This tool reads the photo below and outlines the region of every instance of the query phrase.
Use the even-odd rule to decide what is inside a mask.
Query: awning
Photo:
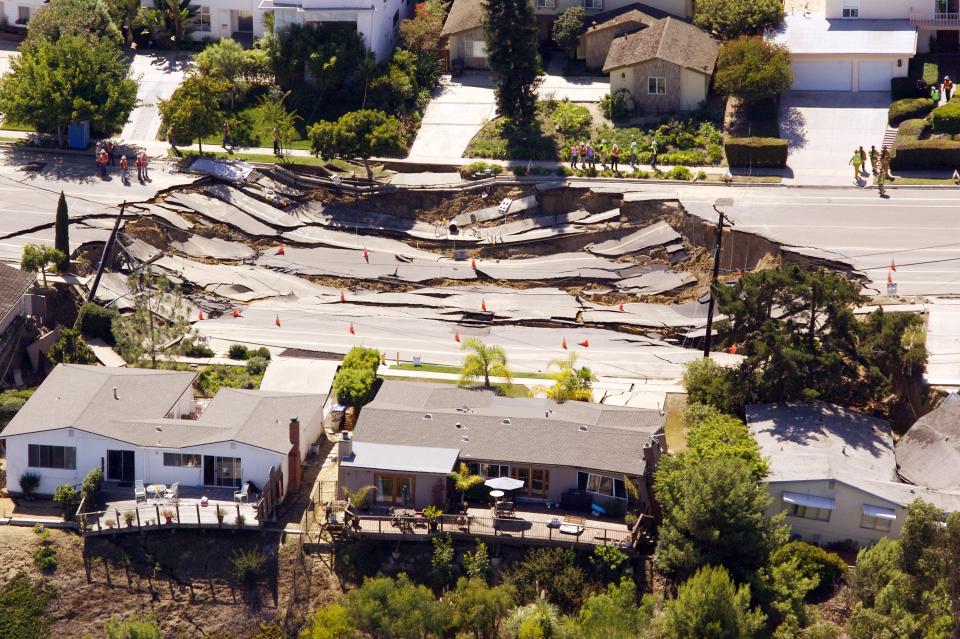
[[[809,507],[832,510],[835,508],[835,500],[832,498],[822,497],[805,494],[796,493],[784,491],[782,498],[784,502],[801,506]]]
[[[864,504],[862,508],[863,515],[889,520],[896,520],[896,513],[894,509]]]

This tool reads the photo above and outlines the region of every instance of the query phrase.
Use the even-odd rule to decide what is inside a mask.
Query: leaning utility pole
[[[713,206],[719,217],[717,227],[713,268],[711,281],[710,294],[704,345],[704,358],[709,358],[711,352],[712,330],[712,326],[715,303],[714,290],[718,281],[724,223],[727,222],[732,227],[734,225],[725,214],[717,208],[720,205],[731,205],[733,201],[728,198],[720,198]]]
[[[126,202],[121,203],[120,211],[115,222],[112,232],[107,241],[93,282],[89,289],[86,301],[90,302],[93,300],[105,267],[108,260],[112,252],[124,213]]]

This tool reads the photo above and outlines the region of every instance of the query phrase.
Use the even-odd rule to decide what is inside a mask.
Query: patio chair
[[[498,515],[502,517],[515,517],[515,504],[511,501],[500,501],[497,507]]]
[[[235,501],[246,502],[248,498],[248,485],[244,482],[240,491],[234,491],[234,497]]]
[[[164,499],[168,499],[175,503],[178,501],[179,482],[175,482],[174,484],[165,490],[163,495]]]
[[[138,502],[142,499],[145,503],[147,500],[147,495],[143,479],[135,480],[135,502]]]
[[[563,519],[559,529],[559,533],[569,535],[578,536],[583,533],[585,529],[584,525],[585,521],[583,517],[567,515]]]

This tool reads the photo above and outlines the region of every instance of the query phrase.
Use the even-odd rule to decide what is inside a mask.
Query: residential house
[[[486,479],[507,476],[523,480],[524,486],[513,494],[519,499],[543,504],[594,503],[608,509],[619,510],[628,498],[627,480],[637,486],[640,507],[649,511],[652,505],[648,481],[664,449],[663,416],[661,412],[572,401],[559,403],[544,399],[500,397],[492,390],[472,390],[437,384],[384,381],[374,400],[362,409],[355,431],[341,440],[339,484],[353,490],[370,485],[375,487],[374,499],[377,504],[422,507],[452,499],[447,475],[462,463]]]
[[[22,27],[26,27],[33,14],[46,3],[42,0],[4,0],[0,2],[0,27],[7,25],[13,25]]]
[[[955,12],[945,19],[941,8],[958,1],[925,0],[929,10],[922,9],[916,0],[825,0],[823,12],[798,11],[787,15],[783,28],[771,36],[772,41],[785,45],[792,53],[793,90],[866,91],[890,91],[892,78],[907,76],[909,60],[918,53],[929,51],[931,36],[943,43],[950,39],[955,43],[960,29],[960,19]],[[942,22],[942,31],[937,30]]]
[[[321,436],[323,395],[222,388],[204,408],[193,399],[194,373],[139,369],[121,369],[64,364],[58,365],[0,434],[6,442],[8,489],[19,493],[21,474],[28,472],[40,475],[37,493],[50,495],[61,484],[77,485],[92,468],[103,468],[106,481],[132,486],[135,480],[171,485],[238,488],[249,481],[262,489],[273,469],[280,477],[277,498],[298,487],[300,467],[312,444]]]
[[[896,455],[899,475],[906,481],[936,489],[960,491],[960,397],[955,393],[951,393],[939,407],[917,420],[896,445]]]
[[[668,16],[639,31],[613,39],[602,72],[609,74],[611,95],[623,89],[629,92],[640,111],[644,113],[666,113],[696,109],[707,96],[719,49],[718,42],[697,27]]]
[[[531,0],[535,5],[542,43],[551,40],[552,27],[555,17],[570,7],[583,6],[586,10],[586,28],[577,57],[587,60],[589,69],[598,70],[602,67],[610,41],[615,35],[637,28],[654,20],[669,15],[682,18],[693,17],[694,0],[650,0],[643,4],[626,0]],[[451,60],[461,60],[466,68],[482,69],[487,67],[483,25],[484,13],[483,0],[455,0],[449,12],[441,34],[447,37]]]
[[[769,515],[784,512],[795,537],[820,544],[850,540],[863,547],[883,537],[897,537],[903,525],[909,504],[920,498],[948,511],[960,510],[960,492],[946,491],[899,482],[893,440],[888,422],[830,404],[816,402],[807,404],[777,404],[749,405],[746,409],[747,424],[760,447],[762,456],[768,460],[770,472],[764,480],[772,499]]]
[[[0,265],[0,337],[16,318],[31,315],[42,315],[44,300],[42,296],[36,296],[31,294],[37,279],[37,274],[23,271],[8,265]]]

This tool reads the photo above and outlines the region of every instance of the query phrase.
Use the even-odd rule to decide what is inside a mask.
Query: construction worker
[[[889,171],[890,165],[890,153],[887,147],[883,145],[880,156],[881,168],[881,173],[884,174],[886,179],[890,179],[890,175]]]
[[[886,179],[885,172],[881,171],[877,177],[876,181],[880,197],[886,197],[885,185]]]
[[[848,163],[854,167],[854,174],[855,180],[859,185],[860,177],[860,172],[863,159],[860,154],[859,150],[855,148],[852,156]]]
[[[635,168],[637,163],[638,157],[638,145],[636,139],[632,138],[630,146],[630,162],[632,167]]]
[[[871,172],[875,177],[878,173],[879,163],[879,159],[880,155],[875,146],[871,146],[871,149],[869,155],[871,166]]]
[[[614,172],[619,171],[619,163],[620,149],[617,143],[615,141],[612,146],[610,154],[611,160],[611,167]]]
[[[119,165],[120,169],[122,182],[125,184],[129,184],[128,167],[128,161],[126,155],[122,155]]]
[[[950,101],[954,85],[953,81],[951,80],[949,76],[945,76],[942,84],[943,88],[943,93],[945,101],[949,102]]]

